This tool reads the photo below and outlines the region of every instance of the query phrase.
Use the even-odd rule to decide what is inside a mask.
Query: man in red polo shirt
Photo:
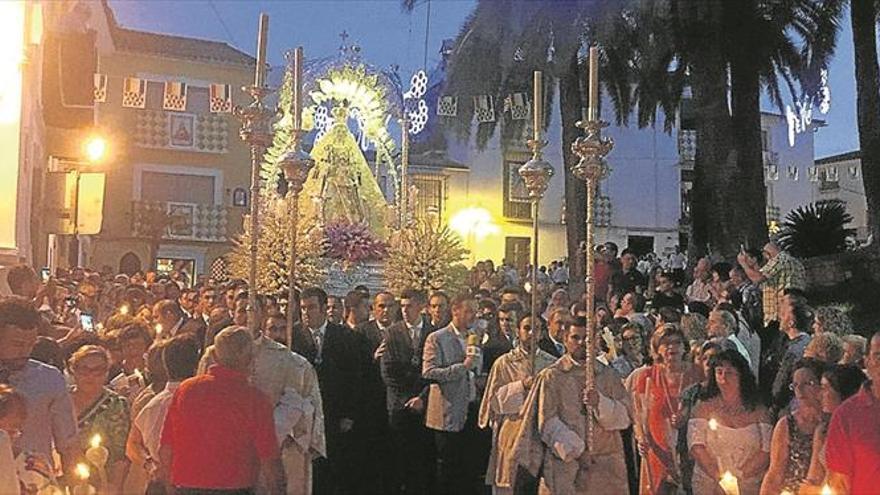
[[[880,488],[880,421],[880,355],[880,331],[873,335],[865,362],[870,382],[865,385],[862,390],[839,406],[835,411],[830,422],[826,444],[826,461],[829,473],[829,483],[834,494],[839,495],[849,495],[876,494]]]
[[[283,472],[278,444],[275,436],[272,405],[260,391],[247,382],[254,353],[253,340],[245,328],[231,327],[220,332],[214,339],[214,351],[217,364],[210,367],[208,373],[183,381],[175,393],[165,421],[161,438],[160,459],[160,478],[174,486],[178,495],[231,494],[242,495],[253,493],[259,479],[263,479],[270,494],[283,494]]]

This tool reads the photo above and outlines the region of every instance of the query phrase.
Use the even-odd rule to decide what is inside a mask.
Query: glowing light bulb
[[[99,136],[89,138],[85,145],[85,149],[86,157],[89,162],[96,163],[100,162],[105,158],[107,151],[107,143],[105,139]]]

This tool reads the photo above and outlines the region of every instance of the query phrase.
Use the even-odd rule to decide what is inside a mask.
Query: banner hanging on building
[[[494,97],[490,95],[480,95],[478,96],[474,96],[475,115],[477,122],[482,123],[495,122],[495,114]]]
[[[437,107],[437,115],[447,117],[453,117],[457,116],[457,97],[453,96],[445,95],[447,96],[440,96]]]
[[[232,97],[231,86],[227,84],[211,84],[209,90],[209,107],[211,113],[230,113],[232,110]]]
[[[105,103],[107,98],[107,92],[108,78],[106,74],[100,74],[96,73],[93,77],[94,89],[94,103]]]
[[[174,111],[185,111],[187,102],[187,90],[188,88],[186,83],[175,81],[165,81],[164,86],[163,109]]]
[[[146,106],[146,80],[132,77],[125,77],[123,84],[123,91],[122,106],[128,108],[137,108],[144,109]]]

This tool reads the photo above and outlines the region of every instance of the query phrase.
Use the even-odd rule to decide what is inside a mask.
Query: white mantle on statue
[[[324,287],[328,294],[343,297],[357,286],[362,285],[367,287],[372,294],[385,289],[385,261],[371,261],[356,264],[347,270],[343,270],[342,263],[336,260],[331,260],[327,272],[327,277]]]

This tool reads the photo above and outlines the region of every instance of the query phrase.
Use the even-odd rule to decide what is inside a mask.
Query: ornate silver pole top
[[[527,143],[533,154],[532,158],[518,169],[518,173],[522,178],[529,193],[529,197],[534,201],[539,201],[543,196],[554,173],[552,165],[543,159],[542,149],[547,145],[547,141],[540,138],[543,125],[543,101],[544,97],[543,86],[543,73],[536,70],[533,74],[533,137]]]
[[[579,136],[572,145],[572,152],[581,159],[572,168],[572,172],[578,179],[597,181],[605,178],[609,171],[605,158],[614,146],[613,139],[601,136],[601,130],[609,124],[600,120],[578,121],[575,126],[585,131],[585,136]]]

